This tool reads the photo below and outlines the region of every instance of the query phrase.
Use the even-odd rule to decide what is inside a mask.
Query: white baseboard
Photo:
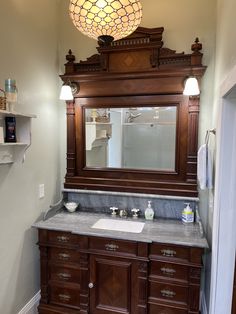
[[[206,304],[205,294],[202,292],[201,293],[201,314],[208,314],[208,312]]]
[[[38,291],[38,293],[34,295],[34,296],[20,311],[16,314],[36,314],[38,313],[37,308],[39,303],[40,297],[40,291]]]

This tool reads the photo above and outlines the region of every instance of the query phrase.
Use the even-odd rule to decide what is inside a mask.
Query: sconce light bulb
[[[61,89],[60,96],[60,100],[73,100],[74,97],[73,96],[71,88],[69,85],[63,85]]]
[[[196,78],[194,77],[190,77],[186,80],[185,85],[185,87],[183,93],[184,95],[191,96],[195,96],[200,94],[200,92],[198,82]]]

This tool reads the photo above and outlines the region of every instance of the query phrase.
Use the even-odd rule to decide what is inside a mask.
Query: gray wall
[[[19,92],[19,100],[15,110],[38,115],[32,122],[32,145],[26,154],[26,162],[10,165],[0,165],[0,280],[1,284],[0,295],[0,314],[15,314],[30,300],[39,289],[39,256],[36,244],[37,240],[36,230],[32,229],[31,225],[51,203],[55,202],[59,198],[61,186],[59,159],[59,137],[60,127],[58,121],[59,108],[58,99],[58,62],[57,58],[58,0],[45,0],[37,1],[23,0],[19,1],[10,0],[1,2],[0,19],[1,48],[0,53],[0,87],[4,87],[4,80],[10,77],[16,79]],[[45,184],[45,198],[38,199],[38,186],[41,182]]]

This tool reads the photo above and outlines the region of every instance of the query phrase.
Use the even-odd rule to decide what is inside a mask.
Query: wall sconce
[[[89,0],[85,1],[77,0],[70,0],[69,13],[75,27],[85,35],[97,40],[104,45],[109,45],[113,40],[117,40],[126,37],[135,31],[135,30],[140,24],[142,16],[142,8],[140,0]]]
[[[184,89],[183,94],[187,96],[195,96],[200,94],[200,91],[197,79],[194,77],[190,77],[185,81],[185,85]]]
[[[67,101],[72,100],[74,99],[74,95],[79,91],[79,85],[77,83],[68,81],[66,83],[65,82],[61,88],[60,96],[59,99]]]

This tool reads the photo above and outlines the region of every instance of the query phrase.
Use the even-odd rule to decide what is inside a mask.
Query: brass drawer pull
[[[68,242],[70,238],[67,236],[57,236],[57,240],[60,242]]]
[[[172,298],[177,294],[173,291],[164,289],[160,291],[162,296],[164,297],[171,298]]]
[[[59,253],[58,255],[59,259],[64,260],[68,260],[70,257],[70,255],[65,253]]]
[[[67,273],[58,273],[57,276],[62,279],[67,280],[71,278],[71,274]]]
[[[176,251],[168,249],[165,249],[161,250],[162,255],[168,257],[173,257],[178,253]]]
[[[164,275],[173,276],[176,272],[176,270],[172,268],[167,268],[163,267],[162,269],[161,267],[161,271]]]
[[[120,248],[119,247],[119,246],[114,244],[106,244],[105,247],[106,250],[111,251],[115,251]]]
[[[59,299],[61,299],[63,301],[68,301],[72,298],[71,297],[70,295],[60,294],[58,295]]]

